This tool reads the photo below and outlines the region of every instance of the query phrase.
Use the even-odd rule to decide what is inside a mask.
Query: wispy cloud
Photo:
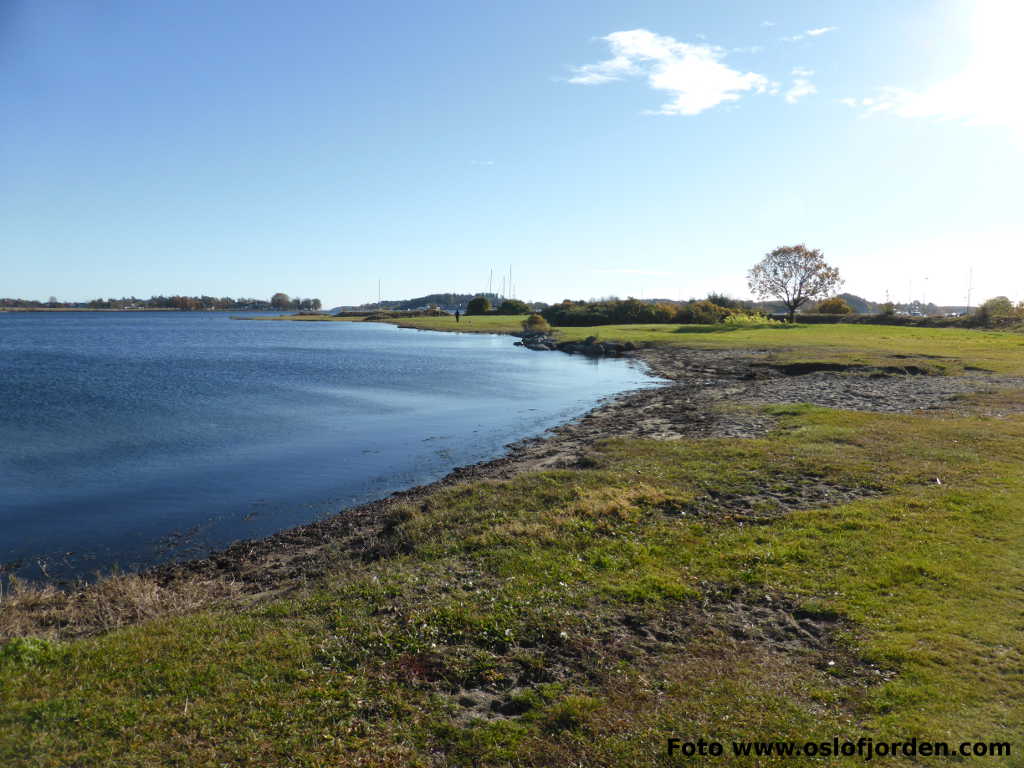
[[[809,70],[797,67],[793,69],[793,74],[798,76],[793,80],[792,85],[786,92],[784,97],[787,103],[794,104],[801,98],[805,96],[816,94],[817,90],[816,86],[808,79],[813,74],[813,70]]]
[[[621,80],[625,77],[642,73],[640,68],[634,65],[631,59],[625,56],[617,56],[608,60],[594,64],[574,68],[575,73],[569,80],[570,84],[595,85]]]
[[[817,37],[839,29],[837,26],[826,26],[805,30],[804,32],[781,38],[784,42],[794,42],[802,40],[808,37]]]
[[[973,125],[1015,125],[1024,129],[1024,119],[1015,96],[1011,95],[1011,91],[993,92],[991,81],[979,80],[970,71],[965,71],[920,91],[915,91],[893,86],[884,86],[876,89],[874,96],[858,99],[842,99],[843,103],[859,108],[865,116],[881,113],[885,113],[904,118],[920,118],[944,121],[959,121]]]
[[[666,115],[695,115],[721,104],[738,100],[747,92],[763,93],[769,88],[769,81],[763,75],[736,70],[723,63],[726,53],[722,48],[703,44],[695,45],[680,42],[671,37],[659,35],[644,29],[615,32],[601,39],[608,43],[612,57],[598,63],[575,68],[569,82],[584,85],[598,85],[634,76],[645,77],[650,88],[670,93],[670,100],[651,113]]]
[[[473,165],[482,166],[493,166],[497,163],[493,160],[473,160],[472,163]]]
[[[761,26],[764,27],[768,28],[776,26],[776,22],[768,20],[765,20],[761,22]]]
[[[1018,96],[1022,56],[1019,49],[1019,32],[1024,23],[1024,3],[977,3],[970,27],[973,41],[973,49],[965,67],[959,72],[922,89],[914,90],[888,85],[876,89],[871,95],[858,98],[847,97],[841,102],[859,110],[863,115],[888,114],[903,118],[959,121],[969,125],[997,125],[1013,127],[1024,137],[1024,113]]]

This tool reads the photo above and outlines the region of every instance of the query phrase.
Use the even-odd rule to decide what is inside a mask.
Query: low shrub
[[[474,315],[487,314],[491,309],[490,301],[485,297],[479,296],[470,300],[467,305],[465,313],[467,315]]]
[[[967,324],[990,328],[997,327],[1002,328],[1014,326],[1024,320],[1024,302],[1015,306],[1006,296],[999,296],[986,301],[967,318]]]
[[[529,305],[522,301],[514,299],[505,299],[496,310],[496,314],[503,315],[520,315],[529,313],[531,311]]]
[[[659,323],[673,322],[678,307],[672,304],[646,302],[632,298],[624,300],[612,300],[597,302],[573,302],[568,300],[545,308],[541,313],[548,322],[556,326],[586,326],[616,324]]]
[[[816,312],[823,314],[834,315],[847,315],[852,313],[852,309],[846,301],[839,297],[833,297],[824,300],[817,305]]]
[[[550,332],[551,327],[545,318],[539,314],[533,313],[522,322],[523,331],[536,333],[538,332],[545,333]]]
[[[684,324],[715,324],[723,322],[734,311],[705,300],[691,302],[678,311],[675,318],[676,322]]]
[[[765,315],[758,313],[733,313],[724,318],[723,323],[727,325],[748,326],[754,326],[768,324],[777,324],[777,321]]]

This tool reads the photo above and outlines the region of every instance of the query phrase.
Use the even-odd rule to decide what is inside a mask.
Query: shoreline
[[[647,375],[664,380],[660,385],[611,395],[582,415],[546,430],[545,435],[509,443],[499,457],[457,467],[436,481],[400,490],[364,504],[345,508],[324,519],[284,530],[263,538],[240,541],[201,558],[157,566],[142,572],[167,585],[181,579],[228,580],[240,583],[246,593],[255,598],[281,594],[324,575],[323,567],[339,546],[359,559],[376,559],[389,544],[384,541],[402,506],[419,504],[439,490],[479,481],[504,481],[533,471],[586,469],[594,466],[591,450],[598,442],[619,438],[674,440],[690,438],[756,438],[768,436],[778,420],[762,412],[763,405],[800,402],[865,411],[906,413],[956,409],[957,398],[989,387],[1024,386],[1020,378],[977,374],[958,376],[922,376],[890,370],[866,375],[854,364],[849,371],[792,369],[784,364],[771,364],[766,351],[746,349],[720,350],[652,346],[626,353],[621,357],[644,365]]]
[[[256,591],[275,590],[291,580],[308,579],[322,573],[315,568],[324,551],[339,543],[358,557],[374,553],[395,507],[422,502],[438,489],[481,480],[505,481],[525,472],[593,467],[590,451],[598,441],[617,438],[672,440],[691,438],[754,438],[767,436],[777,421],[757,408],[766,404],[800,401],[860,411],[908,413],[955,409],[956,397],[993,386],[1021,384],[1018,378],[977,375],[947,377],[886,373],[871,377],[835,371],[786,372],[786,365],[771,366],[762,350],[706,350],[653,347],[630,353],[628,358],[641,361],[649,375],[666,380],[662,385],[612,395],[581,416],[547,430],[544,436],[510,442],[501,457],[459,467],[433,482],[404,489],[367,504],[346,508],[326,519],[291,528],[262,539],[239,542],[203,558],[152,568],[164,583],[185,577],[211,579],[227,577],[255,587]]]
[[[221,545],[201,555],[193,554],[187,558],[123,567],[114,564],[93,572],[49,574],[44,566],[39,574],[19,575],[16,568],[5,571],[4,564],[0,562],[0,588],[7,589],[13,581],[30,589],[55,589],[71,594],[90,589],[96,584],[120,575],[152,578],[164,585],[196,574],[235,573],[249,572],[242,564],[243,553],[263,552],[273,557],[278,546],[289,551],[296,540],[307,542],[313,537],[347,531],[351,525],[340,522],[340,518],[362,519],[376,514],[394,504],[425,495],[452,484],[490,475],[492,469],[509,463],[521,447],[546,440],[551,433],[602,408],[621,397],[646,390],[646,386],[640,389],[631,388],[600,397],[591,408],[568,421],[561,421],[548,428],[539,436],[523,438],[494,448],[498,453],[491,458],[468,464],[455,466],[432,482],[397,489],[360,504],[333,509],[322,519],[283,529],[264,536],[239,539],[227,545]],[[391,325],[408,330],[433,330],[402,326],[383,320],[374,320],[376,324]],[[34,555],[22,561],[50,563],[50,558]],[[491,336],[517,336],[512,332],[488,331]],[[254,317],[245,319],[278,319],[274,318]],[[224,567],[229,560],[235,563],[230,567]],[[92,310],[128,312],[132,310]],[[653,387],[665,385],[651,381]],[[215,561],[221,567],[210,567]],[[510,344],[509,353],[515,353]]]
[[[512,442],[495,458],[456,467],[433,482],[398,490],[360,505],[342,508],[325,518],[254,539],[242,539],[198,558],[161,563],[128,574],[171,589],[178,584],[201,582],[221,594],[229,584],[234,599],[244,593],[247,602],[273,597],[316,582],[339,547],[359,560],[378,557],[396,516],[407,505],[420,503],[439,490],[479,481],[504,481],[532,471],[585,469],[593,466],[592,449],[598,442],[619,438],[674,440],[693,438],[755,438],[768,436],[777,419],[762,412],[764,405],[799,402],[856,410],[902,413],[951,408],[957,397],[995,385],[1022,386],[1019,378],[976,374],[960,376],[918,376],[906,371],[876,371],[870,376],[856,364],[841,372],[830,366],[808,370],[770,361],[768,350],[741,349],[717,350],[652,345],[624,353],[619,358],[642,364],[647,374],[663,381],[656,386],[626,391],[607,397],[583,414],[546,430],[543,435]],[[28,581],[31,588],[56,590],[73,595],[115,577],[105,573],[96,581]]]
[[[1024,367],[949,346],[955,366],[922,366],[923,355],[824,354],[809,347],[780,356],[750,343],[721,351],[655,345],[632,355],[667,382],[659,387],[620,393],[538,438],[509,445],[505,454],[319,521],[230,546],[208,557],[102,580],[70,593],[49,587],[0,593],[0,646],[14,756],[44,749],[55,759],[181,754],[225,763],[244,753],[265,764],[287,754],[334,763],[364,748],[374,765],[431,754],[444,763],[518,752],[530,766],[562,764],[546,757],[570,743],[575,755],[609,764],[651,765],[650,734],[661,723],[701,721],[716,734],[737,726],[796,740],[868,733],[879,742],[901,737],[909,722],[937,735],[976,721],[986,736],[1010,743],[1021,727],[1004,709],[1023,692],[992,647],[1015,648],[1021,572],[1010,543],[1022,539],[1019,499],[1024,497]],[[619,740],[565,742],[563,731],[599,734],[610,725],[637,747],[625,761]],[[1013,375],[987,374],[973,364],[991,360]],[[218,743],[216,754],[197,746],[196,735]],[[931,693],[956,690],[953,708]],[[1015,339],[1006,339],[1005,356],[1019,355]],[[60,718],[39,722],[44,707]]]

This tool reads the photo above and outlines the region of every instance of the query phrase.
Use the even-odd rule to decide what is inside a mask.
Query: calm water
[[[40,576],[40,561],[51,576],[67,577],[200,555],[236,540],[267,535],[407,487],[437,479],[456,466],[494,457],[511,441],[535,434],[589,409],[599,398],[654,381],[626,362],[530,352],[513,346],[510,337],[426,333],[367,323],[244,322],[219,314],[0,313],[0,563],[29,577]]]

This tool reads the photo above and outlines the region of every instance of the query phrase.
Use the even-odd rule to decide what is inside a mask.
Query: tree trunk
[[[795,313],[796,307],[790,307],[789,309],[788,322],[791,324],[795,323]]]

